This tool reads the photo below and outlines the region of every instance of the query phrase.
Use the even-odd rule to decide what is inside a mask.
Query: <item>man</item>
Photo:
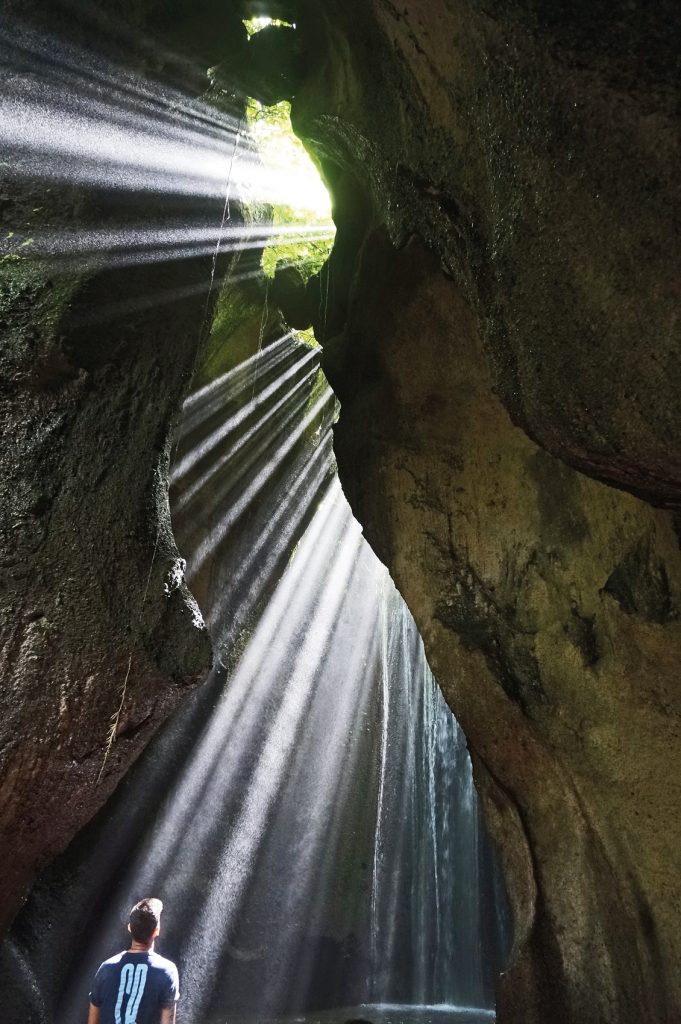
[[[160,915],[164,905],[159,899],[150,898],[139,901],[131,910],[128,929],[131,935],[131,944],[129,949],[102,963],[96,974],[90,996],[88,1024],[175,1024],[176,1003],[179,998],[179,978],[175,964],[154,952],[155,941],[160,932]]]

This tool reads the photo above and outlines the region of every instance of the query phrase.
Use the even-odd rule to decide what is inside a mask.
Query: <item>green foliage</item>
[[[247,117],[251,134],[255,141],[266,173],[266,180],[279,184],[272,201],[272,224],[288,227],[299,225],[302,237],[311,226],[328,228],[329,236],[311,239],[292,237],[288,234],[273,238],[263,252],[263,268],[266,275],[271,278],[279,261],[297,265],[305,279],[316,273],[327,259],[333,244],[334,227],[331,215],[331,202],[318,171],[304,147],[292,131],[289,102],[284,102],[268,107],[251,98],[247,106]]]
[[[318,272],[328,257],[332,246],[332,240],[308,241],[291,241],[285,236],[279,239],[275,238],[264,250],[262,264],[266,276],[273,278],[277,265],[281,262],[295,265],[299,270],[306,281],[314,274]]]
[[[286,27],[292,27],[290,22],[279,19],[272,19],[268,17],[255,17],[242,20],[249,36],[250,37],[265,28],[271,26],[277,27],[281,26]]]

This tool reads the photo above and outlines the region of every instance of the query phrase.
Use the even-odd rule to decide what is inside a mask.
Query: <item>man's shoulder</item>
[[[177,974],[177,968],[174,962],[166,958],[155,952],[150,954],[150,965],[171,974]]]
[[[99,969],[102,969],[111,966],[117,966],[121,961],[124,956],[126,951],[123,951],[102,962]]]

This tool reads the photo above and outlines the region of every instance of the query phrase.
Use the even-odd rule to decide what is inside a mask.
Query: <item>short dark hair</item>
[[[155,898],[145,898],[134,905],[130,913],[129,923],[132,936],[137,942],[148,943],[159,924],[163,905],[161,901]]]

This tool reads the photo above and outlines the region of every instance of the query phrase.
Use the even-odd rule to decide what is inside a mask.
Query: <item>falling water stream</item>
[[[330,441],[331,397],[308,386],[306,407],[291,382],[317,367],[317,353],[288,334],[266,348],[253,401],[249,400],[258,361],[250,359],[230,373],[229,402],[216,401],[225,379],[187,399],[175,464],[177,537],[199,573],[206,525],[215,517],[222,523],[211,590],[219,599],[209,611],[212,632],[221,650],[241,649],[229,668],[215,673],[154,741],[107,808],[41,880],[15,930],[16,948],[29,947],[34,973],[49,970],[59,979],[47,1001],[56,1007],[56,1021],[78,1021],[98,961],[121,947],[121,917],[141,893],[154,892],[167,903],[161,949],[179,962],[183,980],[182,1019],[186,1024],[308,1016],[309,1020],[344,1020],[351,1007],[374,1020],[480,1019],[493,1002],[492,980],[502,965],[507,940],[500,884],[481,825],[464,739],[428,668],[415,625],[386,572],[363,539],[333,472]],[[229,501],[191,510],[193,487],[185,468],[201,422],[204,454],[193,468],[197,480],[214,466],[218,494],[258,493],[243,531],[232,521]],[[260,451],[279,451],[281,436],[292,437],[288,416],[272,414],[281,398],[276,382],[287,395],[283,406],[299,426],[322,401],[326,406],[276,468]],[[241,396],[250,412],[215,445],[215,417],[229,421]],[[96,936],[89,949],[71,958],[64,952],[80,933]],[[36,912],[54,921],[37,941],[28,924]],[[232,560],[245,548],[256,554],[251,563]]]
[[[276,1020],[337,1021],[360,1015],[376,1022],[481,1021],[493,1013],[493,985],[508,949],[505,903],[494,856],[482,826],[464,739],[433,678],[415,624],[385,570],[361,536],[334,471],[331,429],[337,406],[320,370],[318,349],[281,330],[216,377],[193,386],[177,428],[171,477],[174,531],[187,565],[188,583],[198,595],[220,660],[210,677],[161,731],[100,814],[38,881],[6,945],[6,956],[27,981],[31,1002],[24,1023],[82,1021],[92,974],[101,960],[122,947],[121,923],[132,902],[152,892],[166,903],[160,949],[181,967],[183,1024]],[[126,167],[136,189],[151,186],[150,174],[159,172],[162,188],[190,188],[193,173],[185,158],[196,143],[197,109],[183,107],[180,127],[167,120],[152,166]],[[114,259],[177,259],[216,247],[216,227],[198,226],[192,236],[186,227],[168,235],[136,228],[116,237]],[[80,174],[97,178],[101,157],[94,113],[71,109],[64,130],[79,140]],[[112,235],[93,229],[65,242],[52,233],[35,234],[34,246],[78,260],[112,248]],[[215,161],[235,146],[233,124],[220,138],[220,117],[208,108],[209,129],[202,138],[208,169],[198,192],[210,191]],[[51,155],[50,175],[65,172],[69,146],[52,135],[46,119],[39,121],[39,146]],[[225,246],[237,248],[266,241],[268,228],[226,225]],[[144,133],[151,100],[146,92],[135,123],[119,118],[120,131]],[[256,164],[244,144],[245,161],[234,167],[235,195]],[[22,119],[14,143],[23,154],[30,147]],[[223,287],[239,287],[238,272]],[[311,224],[308,237],[328,230]]]

